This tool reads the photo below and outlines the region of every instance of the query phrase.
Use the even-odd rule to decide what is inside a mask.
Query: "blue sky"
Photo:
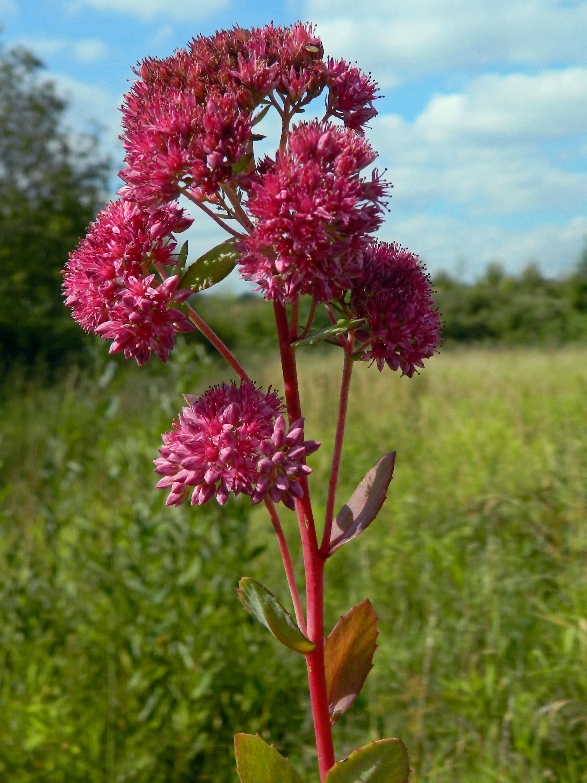
[[[276,2],[229,0],[0,0],[0,20],[4,45],[23,44],[34,50],[47,66],[47,73],[70,100],[69,123],[80,129],[95,120],[104,127],[104,141],[120,168],[119,105],[133,75],[130,67],[145,56],[166,56],[195,35],[238,24],[245,27],[273,21],[284,25],[300,19],[316,23],[327,54],[355,61],[378,81],[385,98],[378,102],[379,115],[367,133],[394,188],[387,221],[379,233],[382,239],[397,241],[420,255],[432,272],[442,268],[476,278],[490,261],[498,261],[515,273],[532,259],[550,276],[572,269],[587,235],[587,0],[368,0],[312,0]],[[224,238],[200,219],[191,233],[190,250],[202,252]]]

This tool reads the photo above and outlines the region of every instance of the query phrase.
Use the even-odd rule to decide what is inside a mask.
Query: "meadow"
[[[303,659],[278,645],[239,605],[234,587],[245,573],[263,582],[286,602],[287,590],[268,519],[244,497],[220,507],[166,509],[151,466],[161,439],[182,404],[181,392],[196,392],[224,376],[196,343],[178,349],[167,368],[139,368],[102,358],[48,386],[12,374],[4,383],[0,427],[0,778],[8,783],[236,783],[231,738],[236,731],[258,732],[303,769],[314,765]],[[355,368],[339,505],[384,451],[397,450],[396,472],[383,511],[367,532],[334,555],[327,568],[327,627],[359,600],[370,598],[380,619],[379,646],[365,692],[334,729],[338,759],[370,739],[397,735],[406,741],[413,763],[411,783],[582,783],[587,772],[587,347],[559,349],[451,350],[433,358],[420,376],[411,380],[361,365]],[[323,509],[336,412],[340,356],[301,349],[301,390],[308,409],[306,433],[324,444],[312,458],[316,509]],[[257,380],[280,387],[277,363],[258,361]],[[284,512],[283,520],[297,560],[294,519]]]

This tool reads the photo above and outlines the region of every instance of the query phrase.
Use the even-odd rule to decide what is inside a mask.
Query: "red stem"
[[[188,303],[187,308],[188,314],[190,319],[198,329],[218,351],[221,355],[229,364],[241,379],[243,381],[250,381],[249,376],[229,349],[217,335],[196,312]]]
[[[338,480],[343,444],[348,403],[352,371],[354,362],[351,358],[353,338],[349,337],[350,344],[348,352],[345,350],[345,355],[341,385],[337,425],[332,460],[325,517],[325,523],[321,547],[322,556],[328,557],[336,491]]]
[[[307,636],[316,646],[306,658],[312,713],[315,732],[320,778],[323,782],[328,770],[335,764],[335,759],[326,685],[324,658],[324,572],[325,558],[319,550],[309,492],[308,482],[304,477],[302,484],[305,496],[295,501],[301,537],[306,580]],[[289,344],[289,334],[290,328],[285,307],[277,302],[273,302],[278,334],[287,409],[290,423],[301,417],[301,410],[294,349]]]
[[[278,541],[290,592],[294,607],[297,624],[303,633],[307,635],[307,628],[302,605],[297,585],[289,548],[277,512],[273,503],[269,498],[265,498],[265,504],[269,513]]]

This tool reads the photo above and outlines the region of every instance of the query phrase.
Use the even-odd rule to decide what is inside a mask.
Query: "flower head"
[[[180,505],[191,495],[191,504],[202,505],[214,496],[223,505],[231,493],[250,495],[255,504],[268,495],[274,502],[282,501],[289,507],[293,506],[295,498],[304,495],[299,479],[311,471],[305,464],[305,456],[318,448],[319,443],[303,440],[303,421],[294,422],[287,433],[285,421],[281,413],[283,403],[274,391],[265,392],[249,381],[238,386],[223,384],[211,388],[200,397],[184,396],[187,402],[171,431],[163,435],[164,446],[159,450],[161,457],[155,461],[156,471],[164,476],[156,487],[171,489],[166,505]]]
[[[119,174],[126,184],[121,193],[124,197],[148,205],[156,205],[178,198],[182,189],[187,189],[194,198],[213,200],[222,183],[240,180],[232,169],[252,149],[252,113],[273,90],[289,101],[307,101],[319,93],[326,83],[326,66],[322,59],[322,45],[308,25],[298,24],[290,28],[268,26],[251,30],[237,28],[221,31],[210,37],[197,37],[188,47],[163,60],[147,59],[137,68],[138,79],[125,97],[123,108],[123,145],[126,151],[126,167]]]
[[[154,350],[165,362],[169,351],[173,346],[175,333],[191,331],[194,327],[174,305],[185,300],[191,292],[178,289],[179,278],[176,274],[157,286],[154,274],[148,274],[149,267],[154,264],[173,267],[176,261],[173,233],[185,230],[192,222],[177,206],[170,205],[148,212],[129,202],[121,200],[105,207],[69,259],[64,270],[64,291],[66,304],[71,308],[74,319],[87,331],[94,331],[106,339],[114,339],[111,353],[123,350],[127,357],[134,356],[139,364],[144,363]]]
[[[375,153],[364,138],[353,131],[326,123],[313,122],[298,124],[289,135],[287,150],[278,154],[275,162],[267,161],[251,189],[248,208],[255,221],[254,231],[240,242],[242,276],[256,283],[267,299],[290,302],[299,294],[313,294],[318,301],[326,302],[339,297],[341,291],[352,287],[352,281],[361,271],[364,250],[381,221],[382,201],[386,188],[375,171],[370,181],[361,177],[359,173],[375,159]]]
[[[343,60],[336,61],[328,60],[327,76],[329,91],[327,107],[328,113],[342,120],[346,126],[357,131],[362,132],[367,122],[378,114],[372,102],[379,97],[377,85],[368,75]]]
[[[434,305],[429,278],[420,264],[418,257],[396,244],[374,242],[365,253],[362,272],[355,281],[351,291],[350,308],[351,318],[366,318],[367,328],[357,331],[357,338],[361,343],[362,359],[376,363],[380,371],[386,363],[392,370],[402,369],[402,375],[412,377],[417,367],[423,367],[423,359],[432,356],[440,343],[440,316]]]

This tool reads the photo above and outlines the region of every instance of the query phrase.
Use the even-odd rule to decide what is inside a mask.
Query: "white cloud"
[[[587,235],[587,217],[576,217],[562,224],[550,222],[531,228],[508,228],[488,223],[477,223],[473,225],[469,222],[450,217],[419,214],[409,218],[388,221],[384,230],[380,232],[381,238],[390,241],[396,241],[418,254],[432,273],[441,269],[457,272],[471,281],[482,274],[488,263],[495,261],[501,262],[511,272],[518,273],[530,261],[535,261],[547,275],[553,276],[570,272],[578,258]]]
[[[5,14],[12,14],[17,12],[18,8],[17,3],[13,0],[0,0],[0,13]]]
[[[207,18],[226,8],[231,0],[172,0],[172,3],[168,0],[76,0],[73,6],[77,8],[90,6],[98,10],[134,16],[147,21],[162,17],[169,20],[180,21],[194,21]]]
[[[68,104],[66,120],[74,130],[83,132],[96,125],[103,131],[102,138],[102,146],[112,158],[116,166],[122,161],[123,155],[121,144],[119,140],[120,130],[120,115],[118,108],[123,100],[121,96],[96,85],[85,83],[62,74],[51,73],[50,78],[55,82],[58,91],[66,100]]]
[[[440,138],[471,137],[492,139],[494,143],[499,140],[518,139],[525,142],[550,138],[565,137],[587,132],[587,68],[569,68],[557,70],[546,71],[537,75],[511,74],[506,76],[488,75],[469,82],[465,93],[434,96],[424,112],[418,119],[418,128],[423,134]]]
[[[373,70],[382,86],[455,69],[492,67],[498,65],[527,65],[538,67],[556,63],[583,64],[587,62],[587,50],[584,33],[587,28],[587,1],[565,6],[555,0],[474,0],[420,0],[417,4],[410,0],[371,0],[367,7],[350,0],[307,0],[305,7],[307,17],[316,21],[327,52],[356,61],[366,70]]]
[[[574,68],[541,73],[535,76],[490,76],[471,81],[463,92],[449,95],[435,95],[416,119],[411,123],[396,115],[381,115],[372,122],[371,141],[380,154],[380,165],[388,166],[389,176],[395,186],[393,203],[404,209],[416,210],[437,208],[441,205],[451,205],[470,218],[538,213],[548,210],[566,214],[587,207],[587,172],[573,169],[574,158],[569,143],[582,144],[587,130],[587,117],[583,109],[587,102],[587,69]],[[550,152],[547,143],[553,139],[563,144],[564,153]]]
[[[108,55],[108,48],[104,41],[97,39],[84,39],[74,43],[72,48],[75,58],[82,63],[88,63],[103,59]]]
[[[552,274],[569,267],[576,260],[587,230],[587,172],[575,166],[577,152],[587,141],[587,117],[583,114],[587,99],[587,69],[573,68],[541,72],[534,76],[486,76],[471,80],[461,93],[434,96],[412,122],[392,113],[374,118],[369,138],[380,155],[378,165],[388,167],[388,177],[394,184],[391,212],[381,233],[384,238],[400,241],[428,260],[432,268],[452,268],[459,257],[464,257],[475,274],[496,257],[519,270],[531,257],[543,262],[543,269]]]
[[[18,39],[18,43],[35,52],[41,59],[51,57],[57,54],[63,54],[68,55],[75,61],[81,63],[88,63],[103,59],[108,55],[108,48],[105,42],[100,39],[90,38],[73,41],[59,38],[51,39],[36,39],[27,37]]]

